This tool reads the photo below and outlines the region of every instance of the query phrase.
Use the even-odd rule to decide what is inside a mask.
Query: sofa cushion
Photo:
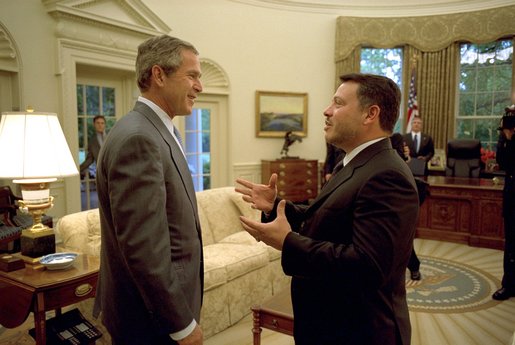
[[[206,251],[211,252],[208,248],[212,246],[210,245],[202,247],[204,248],[204,292],[209,290],[222,285],[227,282],[227,272],[222,262],[213,260],[206,260]]]
[[[84,252],[86,249],[86,245],[88,242],[88,233],[87,214],[91,211],[83,211],[66,215],[59,219],[56,225],[55,230],[57,237],[61,239],[64,247],[69,251]]]
[[[241,213],[234,203],[231,200],[231,194],[238,194],[234,191],[234,187],[221,187],[196,193],[199,209],[202,209],[207,220],[208,226],[213,236],[214,241],[216,242],[231,234],[242,230],[243,229],[239,220]]]
[[[206,216],[203,208],[199,206],[198,209],[198,214],[201,227],[202,241],[203,246],[204,246],[215,243],[213,234],[210,227],[209,222]]]
[[[250,204],[245,201],[242,199],[242,195],[236,192],[234,192],[230,194],[230,198],[231,200],[235,205],[243,216],[258,221],[260,221],[261,217],[261,212],[258,210],[251,208]]]
[[[259,245],[266,249],[268,253],[269,259],[271,261],[279,259],[281,256],[281,252],[278,250],[261,242],[258,243],[247,231],[241,231],[234,234],[228,236],[220,241],[219,243],[231,243],[251,245]]]
[[[269,261],[266,248],[258,245],[247,245],[228,243],[215,243],[217,244],[209,245],[204,247],[204,262],[210,262],[212,265],[220,267],[225,267],[227,275],[227,281],[230,281],[249,272],[251,272],[259,268],[267,265]]]
[[[88,236],[86,248],[86,254],[97,256],[100,256],[101,236],[100,226],[99,209],[93,209],[88,212],[86,216],[87,220],[88,232]]]

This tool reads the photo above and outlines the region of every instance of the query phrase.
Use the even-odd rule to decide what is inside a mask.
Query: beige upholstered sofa
[[[211,336],[231,326],[250,312],[250,307],[261,302],[289,285],[289,278],[283,274],[280,262],[280,252],[254,240],[242,227],[238,216],[243,215],[259,220],[260,214],[251,208],[231,186],[203,191],[197,193],[198,206],[203,238],[205,267],[205,279],[204,300],[201,319],[201,324],[206,338]],[[92,255],[99,255],[101,241],[98,208],[63,216],[56,225],[56,234],[61,241],[64,250],[86,253]],[[80,307],[87,318],[91,317],[92,299]]]

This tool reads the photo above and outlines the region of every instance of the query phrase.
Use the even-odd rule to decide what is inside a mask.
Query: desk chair
[[[480,172],[481,152],[480,153],[481,145],[479,140],[475,139],[456,139],[448,142],[447,147],[447,157],[446,176],[459,177],[479,177]]]

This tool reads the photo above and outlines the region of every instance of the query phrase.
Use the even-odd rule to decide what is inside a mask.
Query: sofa
[[[282,271],[279,251],[262,243],[258,242],[244,230],[239,221],[239,216],[243,215],[258,220],[261,214],[250,207],[232,187],[220,187],[196,193],[203,240],[205,281],[203,306],[200,323],[203,329],[205,339],[231,326],[251,312],[250,307],[261,302],[289,286],[290,280]],[[98,208],[64,216],[57,222],[55,230],[61,251],[70,251],[99,256],[101,239]],[[79,307],[87,318],[92,318],[93,299],[80,303]]]

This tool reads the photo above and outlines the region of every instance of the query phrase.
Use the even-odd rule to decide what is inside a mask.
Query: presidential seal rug
[[[492,307],[499,303],[490,297],[500,286],[500,281],[491,274],[473,266],[451,260],[428,256],[420,255],[421,267],[422,280],[416,281],[411,280],[408,271],[406,277],[406,283],[407,299],[410,311],[433,313],[460,313],[480,310]]]

